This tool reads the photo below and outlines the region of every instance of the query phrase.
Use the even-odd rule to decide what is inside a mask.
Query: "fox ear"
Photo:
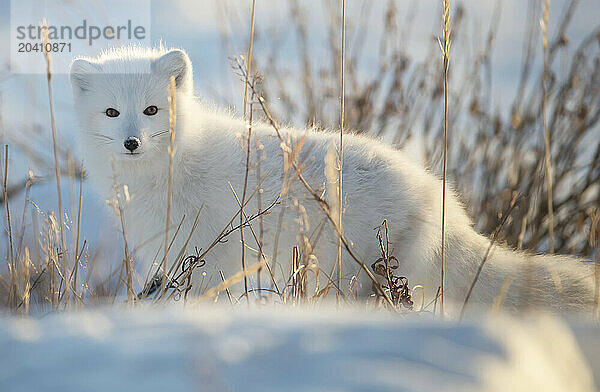
[[[174,76],[175,80],[176,88],[187,91],[193,90],[192,64],[187,54],[183,50],[177,49],[173,49],[163,55],[152,63],[152,71],[169,77]]]
[[[100,65],[94,63],[82,58],[79,58],[74,60],[71,64],[70,69],[70,79],[74,93],[78,93],[87,91],[91,88],[90,84],[91,78],[91,74],[98,73],[100,70]]]

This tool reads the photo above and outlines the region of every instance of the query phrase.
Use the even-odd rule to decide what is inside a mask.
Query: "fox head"
[[[193,93],[192,65],[186,53],[182,50],[148,49],[125,47],[104,53],[96,58],[77,58],[71,63],[70,74],[76,112],[82,132],[87,154],[92,154],[91,158],[104,159],[104,164],[110,167],[109,158],[121,166],[143,165],[149,162],[160,162],[168,157],[167,152],[170,141],[169,126],[170,105],[169,100],[170,77],[174,77],[176,86],[176,106],[185,101],[184,97],[190,97]],[[181,116],[176,116],[176,124],[184,120]]]

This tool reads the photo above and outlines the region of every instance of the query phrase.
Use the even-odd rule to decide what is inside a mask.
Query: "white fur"
[[[169,132],[156,137],[149,136],[169,129],[168,81],[171,75],[178,76],[176,146],[173,177],[172,222],[175,228],[184,215],[185,221],[170,254],[175,255],[184,243],[199,208],[203,206],[199,225],[191,239],[187,250],[208,247],[237,211],[238,205],[229,186],[230,182],[241,199],[245,172],[245,152],[242,141],[247,129],[242,119],[197,101],[193,96],[191,62],[182,50],[128,48],[102,53],[98,58],[74,60],[71,73],[76,109],[86,144],[85,165],[102,196],[111,199],[113,178],[111,163],[113,158],[119,183],[127,185],[133,200],[126,206],[125,220],[130,241],[136,244],[137,269],[146,273],[154,260],[161,260],[166,216]],[[346,199],[343,224],[345,234],[352,242],[356,253],[369,267],[379,256],[379,246],[373,229],[387,219],[390,228],[393,253],[399,261],[398,273],[408,277],[411,285],[422,284],[428,300],[434,297],[440,283],[441,183],[436,177],[408,159],[403,153],[370,138],[348,134],[344,139],[343,189]],[[582,309],[592,301],[592,269],[574,258],[555,256],[532,256],[495,245],[473,293],[472,301],[490,305],[498,296],[504,283],[512,279],[504,304],[514,308],[525,296],[528,303],[558,310]],[[324,218],[319,206],[297,180],[279,206],[264,216],[264,251],[272,264],[273,249],[281,208],[285,208],[274,273],[281,288],[289,274],[293,247],[298,244],[299,228],[314,236]],[[489,240],[473,230],[471,222],[456,197],[450,192],[447,203],[447,299],[461,304],[489,245]],[[306,136],[300,159],[305,167],[303,174],[314,189],[326,189],[325,156],[339,135],[325,131],[286,129],[281,132],[294,143]],[[262,175],[269,173],[262,185],[262,207],[275,200],[282,188],[283,156],[279,140],[270,125],[259,123],[253,125],[253,133],[264,147],[264,158],[259,165]],[[218,244],[207,257],[206,278],[195,272],[195,286],[219,283],[218,270],[229,276],[241,269],[239,231],[230,235],[226,243]],[[330,274],[334,262],[337,243],[331,225],[327,222],[312,253],[323,272]],[[343,266],[344,289],[360,268],[344,251]],[[142,140],[141,155],[127,155],[122,141],[130,135]],[[246,228],[247,264],[257,262],[256,245],[250,231]],[[372,286],[363,271],[359,276],[359,293],[366,295]],[[552,267],[561,279],[562,291],[557,289],[548,271]],[[250,172],[248,190],[253,191],[258,181],[254,166]],[[150,117],[141,113],[149,105],[159,106],[158,114]],[[103,111],[110,107],[120,110],[120,117],[108,118]],[[255,197],[246,209],[248,216],[257,212],[257,202]],[[270,286],[270,277],[263,271],[262,286]],[[156,239],[139,248],[142,241],[158,234]],[[328,279],[320,274],[321,288]],[[111,137],[115,141],[105,141],[99,135]],[[301,217],[304,209],[309,222]]]

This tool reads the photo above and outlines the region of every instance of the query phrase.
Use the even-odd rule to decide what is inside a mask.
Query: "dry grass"
[[[449,88],[448,105],[453,109],[447,116],[449,129],[455,130],[448,148],[448,156],[462,158],[448,161],[447,176],[453,180],[479,231],[492,235],[497,225],[497,214],[508,205],[514,191],[525,196],[515,219],[503,229],[503,237],[510,245],[517,246],[521,237],[522,248],[542,252],[549,250],[549,214],[545,169],[545,150],[538,137],[542,133],[541,98],[542,67],[534,49],[539,46],[539,3],[533,1],[527,19],[530,26],[522,42],[524,49],[521,76],[512,101],[504,105],[508,110],[493,106],[491,98],[497,95],[490,84],[493,71],[492,57],[501,7],[496,6],[488,32],[480,37],[483,42],[482,50],[471,56],[469,48],[478,37],[466,36],[465,9],[457,5],[451,25],[454,51],[458,54],[462,68],[456,68]],[[600,107],[597,102],[600,84],[596,66],[598,59],[598,26],[590,26],[588,35],[575,47],[576,42],[569,43],[567,33],[577,2],[569,2],[548,40],[547,113],[554,183],[554,252],[594,257],[595,249],[588,241],[592,212],[600,203],[596,185],[600,179],[600,148],[596,145]],[[410,20],[404,21],[391,1],[385,15],[378,68],[374,67],[368,75],[360,74],[358,55],[350,56],[346,68],[347,87],[345,129],[384,138],[401,148],[417,136],[424,141],[426,165],[441,176],[443,130],[445,121],[440,109],[444,106],[443,72],[443,65],[433,44],[424,60],[416,61],[395,38],[410,30]],[[275,115],[282,121],[335,127],[337,72],[333,59],[339,58],[339,48],[331,41],[329,51],[333,61],[320,61],[320,68],[315,69],[315,61],[311,61],[311,37],[305,26],[310,25],[306,12],[299,4],[291,18],[296,28],[298,63],[291,66],[280,63],[276,55],[280,38],[263,32],[259,34],[266,53],[255,56],[255,64],[267,76],[262,87],[265,98],[278,97]],[[355,26],[347,40],[358,43],[363,32],[358,16],[350,15]],[[290,91],[290,75],[301,75],[301,88],[297,93]],[[331,33],[339,31],[339,25],[331,20]]]
[[[367,267],[361,259],[356,255],[349,242],[341,231],[336,218],[329,204],[323,197],[321,193],[316,191],[307,181],[302,174],[303,170],[297,159],[302,148],[302,143],[292,147],[282,136],[278,122],[275,120],[267,106],[265,98],[257,91],[254,82],[248,81],[249,85],[253,93],[258,96],[258,102],[269,123],[272,127],[280,141],[282,150],[286,154],[287,170],[294,169],[293,178],[297,179],[311,196],[318,204],[326,217],[333,226],[336,234],[350,256],[365,272],[374,285],[377,294],[383,297],[389,305],[394,306],[391,300],[371,271]],[[247,72],[238,60],[237,64],[239,70],[244,76]],[[291,186],[284,184],[282,194]],[[338,285],[336,289],[339,294],[342,290]]]
[[[251,292],[261,299],[293,304],[319,304],[332,289],[341,304],[352,301],[356,278],[350,281],[347,290],[342,285],[342,252],[353,260],[372,283],[376,305],[392,309],[411,308],[414,294],[389,249],[387,223],[372,238],[380,243],[380,260],[360,260],[343,231],[343,144],[345,131],[355,130],[390,139],[400,148],[416,135],[424,139],[428,167],[442,167],[444,206],[441,219],[443,232],[446,224],[445,197],[447,178],[455,179],[478,229],[492,236],[492,244],[501,238],[512,245],[536,251],[552,251],[596,257],[600,272],[600,255],[598,251],[600,204],[600,144],[586,156],[581,150],[590,150],[590,140],[598,140],[600,77],[598,73],[600,29],[595,28],[567,60],[567,73],[558,73],[555,60],[568,54],[566,33],[576,2],[569,3],[555,38],[548,36],[548,9],[543,10],[543,69],[536,70],[534,45],[540,43],[533,27],[525,39],[521,81],[509,113],[500,113],[487,97],[494,95],[489,83],[493,63],[491,57],[497,24],[491,23],[483,51],[469,60],[468,75],[449,79],[451,39],[461,36],[465,11],[458,6],[451,21],[449,0],[442,0],[442,62],[436,50],[423,62],[416,62],[396,41],[401,34],[394,2],[390,2],[385,15],[379,67],[366,77],[359,75],[360,33],[365,29],[358,15],[346,15],[345,0],[324,6],[331,12],[328,40],[331,63],[323,69],[316,69],[311,57],[309,24],[300,2],[291,1],[293,32],[298,39],[298,70],[302,88],[299,94],[290,93],[288,74],[267,50],[253,54],[255,5],[252,1],[248,52],[235,66],[244,83],[244,117],[247,122],[245,182],[240,198],[232,188],[239,207],[214,241],[203,250],[188,251],[189,242],[200,221],[201,207],[188,234],[180,231],[185,216],[171,237],[170,212],[174,149],[174,100],[171,92],[169,189],[161,268],[147,282],[136,281],[134,262],[129,250],[123,211],[127,206],[127,189],[115,179],[115,198],[112,204],[121,222],[125,253],[121,267],[93,286],[89,279],[94,257],[81,239],[83,171],[74,169],[68,178],[80,180],[79,201],[75,214],[63,212],[60,186],[62,149],[56,134],[51,84],[50,57],[47,53],[49,97],[59,215],[45,214],[35,209],[33,233],[42,233],[30,243],[23,244],[24,224],[15,228],[8,202],[20,193],[8,187],[8,146],[5,151],[3,199],[7,228],[7,273],[0,276],[0,295],[6,308],[25,313],[37,307],[58,309],[92,303],[121,301],[124,292],[131,303],[147,298],[160,302],[182,298],[186,301],[217,300],[220,292],[225,292],[231,304],[237,303],[228,288],[244,280],[244,295],[249,304]],[[336,201],[327,200],[305,180],[300,156],[304,140],[287,141],[281,134],[278,120],[298,122],[298,113],[304,113],[301,123],[339,126],[340,138],[339,153],[327,162],[333,183],[337,182]],[[260,186],[270,173],[260,173],[261,150],[257,139],[251,151],[253,106],[257,106],[257,115],[269,123],[280,139],[284,161],[284,180],[280,198],[270,201],[261,200]],[[222,282],[214,287],[201,283],[192,290],[192,274],[201,274],[205,255],[239,229],[242,243],[241,272],[231,277],[221,276]],[[298,245],[289,250],[291,260],[276,260],[277,246],[284,209],[298,214]],[[328,223],[339,241],[334,271],[320,271],[312,253]],[[262,216],[281,206],[280,224],[272,228],[276,244],[272,258],[264,254]],[[290,191],[298,181],[322,210],[322,221],[309,224],[301,200]],[[256,27],[256,39],[277,54],[276,35],[263,33],[260,22]],[[444,314],[445,273],[444,234],[442,231],[440,310]],[[67,245],[65,233],[70,214],[77,217],[75,243]],[[274,269],[283,265],[289,273],[285,285],[278,287]],[[246,266],[245,248],[256,245],[258,262]],[[257,187],[247,187],[250,170],[257,172]],[[188,239],[181,249],[170,249],[180,235]],[[532,26],[537,26],[537,8],[531,5],[530,18]],[[36,178],[30,175],[24,187],[26,197]],[[270,97],[282,97],[273,113]],[[261,285],[260,271],[265,271],[268,288]],[[251,288],[247,280],[256,274],[257,287]],[[249,203],[257,201],[257,212],[249,213]],[[544,136],[544,148],[536,141],[542,129]],[[510,207],[499,222],[498,212]],[[422,129],[421,135],[412,134],[414,127]],[[516,207],[515,194],[523,195]],[[268,76],[263,80],[254,70]],[[252,237],[243,235],[249,229]]]
[[[450,35],[450,7],[449,0],[442,0],[442,38],[439,42],[443,58],[443,91],[444,97],[443,110],[444,114],[443,137],[443,148],[442,189],[442,209],[441,226],[442,230],[441,235],[441,272],[440,295],[440,309],[442,318],[445,312],[445,277],[446,273],[445,254],[446,207],[447,173],[448,129],[448,75],[450,59],[450,48],[451,44]]]
[[[49,42],[47,24],[45,20],[41,24],[43,36],[44,57],[45,57],[47,68],[47,80],[49,104],[53,146],[53,150],[55,170],[55,175],[57,191],[58,209],[58,219],[61,243],[63,252],[66,251],[66,244],[64,230],[62,199],[60,176],[60,166],[58,152],[58,147],[56,126],[54,104],[52,89],[51,53],[46,50],[46,46]],[[65,282],[65,287],[67,302],[69,301],[69,297],[70,281]],[[64,278],[68,276],[67,264],[64,262]]]
[[[543,16],[540,23],[542,32],[543,60],[543,69],[541,81],[541,94],[543,127],[545,147],[544,152],[545,171],[547,187],[548,224],[548,249],[549,253],[554,253],[554,220],[553,205],[552,186],[553,182],[552,177],[551,154],[550,137],[547,122],[547,89],[548,67],[548,36],[547,29],[549,21],[549,0],[545,0],[543,8]]]
[[[247,194],[248,178],[250,167],[251,141],[252,131],[252,124],[253,112],[251,107],[249,117],[247,112],[248,106],[248,88],[249,78],[252,71],[252,53],[254,38],[255,16],[255,0],[253,0],[251,11],[250,34],[247,55],[247,70],[244,81],[243,119],[247,122],[248,133],[246,141],[247,154],[246,159],[245,174],[242,197],[240,205],[241,210],[240,217],[241,260],[242,270],[244,274],[244,294],[249,305],[250,301],[248,294],[248,278],[246,272],[246,246],[244,232],[244,215],[243,207]],[[252,94],[251,101],[254,97],[254,94]]]
[[[344,129],[345,107],[345,73],[346,53],[345,49],[346,45],[346,2],[343,0],[341,2],[341,35],[340,40],[341,44],[340,57],[340,111],[339,128],[340,138],[338,166],[337,191],[338,198],[337,205],[337,213],[339,232],[343,233],[342,217],[344,208],[343,205],[344,196],[343,191],[343,139]],[[336,259],[336,265],[337,273],[336,278],[337,288],[341,287],[342,267],[342,244],[341,235],[338,235],[338,245]],[[338,306],[340,303],[340,290],[336,290],[336,295]]]
[[[162,291],[165,292],[167,281],[167,266],[169,247],[169,230],[171,223],[171,208],[173,189],[173,161],[175,153],[175,134],[176,112],[175,87],[175,80],[174,76],[171,76],[169,90],[169,126],[170,144],[168,148],[169,161],[168,176],[167,202],[166,211],[165,233],[164,250],[164,255],[162,265],[163,276],[162,285]]]

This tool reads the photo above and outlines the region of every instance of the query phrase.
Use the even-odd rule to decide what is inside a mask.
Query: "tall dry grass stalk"
[[[542,34],[543,58],[543,69],[541,81],[542,95],[541,99],[542,107],[543,128],[545,147],[545,171],[547,190],[548,226],[549,253],[554,253],[554,223],[553,200],[553,185],[551,161],[551,153],[550,136],[547,121],[547,85],[549,61],[548,44],[548,36],[547,31],[549,20],[549,0],[545,0],[543,7],[543,16],[540,22]]]
[[[249,305],[248,286],[248,278],[246,272],[246,262],[245,253],[246,247],[244,231],[244,225],[245,213],[243,207],[246,199],[249,173],[250,167],[251,138],[252,134],[252,109],[249,116],[249,120],[246,124],[248,131],[246,142],[246,161],[245,172],[241,202],[239,203],[240,207],[240,228],[241,250],[241,256],[242,270],[244,273],[244,294]]]
[[[340,134],[339,156],[338,165],[338,218],[338,225],[339,229],[337,255],[336,259],[337,265],[337,273],[336,278],[338,290],[336,290],[336,295],[338,306],[340,302],[341,274],[342,268],[342,246],[341,235],[343,232],[342,218],[343,210],[343,140],[344,127],[345,107],[345,41],[346,13],[345,0],[341,0],[341,39],[340,62],[340,120],[339,118]]]
[[[7,231],[9,243],[9,272],[14,270],[15,264],[13,245],[13,240],[11,219],[10,215],[9,200],[7,196],[8,169],[9,159],[9,146],[5,144],[4,155],[4,171],[3,192],[4,196],[3,196],[7,221]]]
[[[24,249],[23,264],[24,264],[23,277],[25,284],[23,292],[22,301],[25,314],[29,314],[30,294],[31,289],[30,274],[30,267],[31,263],[29,255],[29,251],[27,247]]]
[[[119,290],[121,282],[121,277],[123,269],[125,269],[126,277],[126,289],[129,303],[132,303],[135,297],[135,292],[133,289],[133,273],[132,258],[129,249],[127,237],[127,233],[125,219],[125,204],[128,203],[128,193],[125,185],[124,188],[126,201],[123,201],[119,187],[117,176],[114,164],[114,160],[112,160],[113,184],[114,197],[115,197],[113,206],[114,210],[120,221],[124,248],[124,257],[119,278],[115,290],[113,297],[113,301],[115,300]]]
[[[8,281],[9,288],[8,292],[7,303],[9,306],[14,302],[16,294],[15,290],[17,285],[17,276],[16,265],[14,257],[13,242],[13,237],[11,219],[10,213],[9,200],[7,196],[8,168],[9,158],[8,160],[9,146],[5,144],[4,155],[4,166],[3,170],[4,174],[3,189],[3,199],[7,223],[7,234],[9,245],[9,257],[7,258],[8,274],[9,274]]]
[[[594,269],[594,282],[595,286],[594,305],[594,311],[597,321],[600,321],[600,208],[598,208],[593,212],[592,225],[590,231],[589,239],[590,245],[596,248],[595,264]]]
[[[252,54],[254,37],[255,17],[255,6],[256,0],[252,0],[251,17],[250,36],[248,46],[247,56],[246,60],[247,64],[247,71],[245,76],[244,95],[244,106],[243,111],[244,120],[246,120],[248,103],[248,81],[252,71]]]
[[[169,127],[170,143],[168,149],[169,160],[168,177],[167,199],[165,231],[164,252],[164,256],[162,262],[163,277],[162,282],[162,293],[164,293],[167,287],[167,263],[169,248],[169,232],[171,216],[171,205],[173,189],[173,161],[176,149],[174,144],[175,140],[176,110],[175,87],[175,77],[171,75],[169,89]]]
[[[245,173],[242,196],[240,207],[240,228],[241,250],[241,258],[242,270],[244,273],[244,294],[249,305],[248,284],[248,276],[246,272],[245,247],[246,249],[244,230],[244,212],[243,210],[246,198],[249,172],[251,146],[252,124],[252,109],[250,112],[250,116],[248,120],[247,110],[248,106],[248,86],[251,73],[253,43],[254,39],[255,5],[255,0],[252,0],[251,17],[250,35],[246,62],[247,64],[244,87],[243,117],[247,127],[248,131],[246,142],[247,151]],[[260,274],[260,267],[257,273]]]
[[[78,207],[75,246],[75,253],[74,255],[75,263],[73,267],[73,271],[71,275],[73,280],[73,292],[76,293],[77,291],[77,281],[79,268],[80,258],[81,256],[79,252],[80,248],[80,239],[82,216],[83,194],[83,188],[84,172],[82,169],[80,173],[79,190]],[[82,161],[81,167],[83,167],[83,163]]]
[[[443,36],[439,42],[443,57],[444,111],[443,142],[443,177],[441,229],[441,272],[440,295],[440,308],[442,317],[445,311],[445,279],[446,271],[445,246],[446,206],[447,161],[447,145],[448,123],[448,79],[450,43],[450,19],[449,0],[442,0],[442,6],[443,10],[442,19],[443,20],[442,27]]]
[[[64,263],[64,277],[67,278],[68,274],[67,263],[63,253],[67,251],[64,229],[63,218],[62,199],[60,175],[61,174],[59,160],[57,136],[56,126],[54,105],[52,89],[52,73],[51,66],[52,60],[50,52],[46,50],[49,43],[48,29],[46,19],[41,22],[43,50],[47,68],[46,70],[51,122],[54,162],[58,204],[58,221],[60,233],[60,237]],[[65,284],[66,296],[69,297],[70,283],[68,280]]]

